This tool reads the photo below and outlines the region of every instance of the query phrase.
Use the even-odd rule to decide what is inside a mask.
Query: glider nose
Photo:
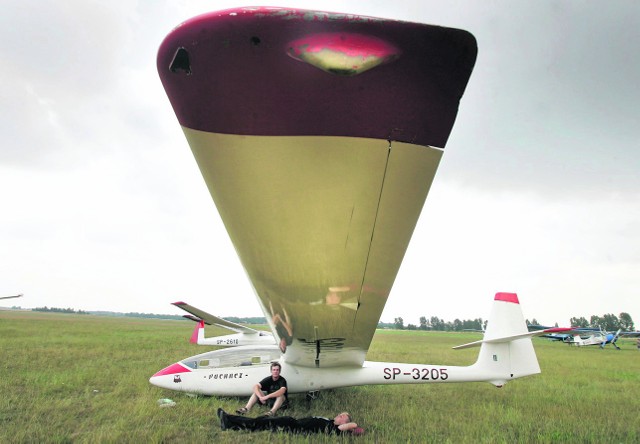
[[[175,363],[155,373],[149,380],[151,384],[162,388],[174,390],[179,390],[182,382],[182,376],[187,373],[191,372],[191,369],[180,363]]]

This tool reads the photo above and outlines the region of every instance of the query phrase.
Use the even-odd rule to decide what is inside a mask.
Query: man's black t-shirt
[[[287,387],[287,383],[285,379],[281,375],[277,380],[273,380],[272,376],[268,376],[259,382],[260,385],[263,391],[265,391],[269,394],[274,393],[282,387]],[[285,399],[288,400],[288,394],[285,390]]]

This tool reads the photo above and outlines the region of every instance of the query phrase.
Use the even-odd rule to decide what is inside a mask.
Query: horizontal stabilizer
[[[198,323],[202,321],[207,325],[212,325],[207,322],[197,317],[190,314],[186,314],[188,315],[183,315],[182,317],[193,321]]]
[[[474,347],[479,346],[486,343],[507,343],[519,339],[528,338],[542,335],[552,333],[569,333],[575,331],[570,328],[548,328],[550,329],[536,331],[501,337],[497,338],[485,339],[453,347],[453,349],[462,349]]]

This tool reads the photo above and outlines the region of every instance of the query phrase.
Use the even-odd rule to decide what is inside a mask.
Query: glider
[[[228,347],[237,346],[267,344],[275,344],[275,340],[272,334],[268,332],[256,330],[215,316],[203,311],[184,302],[175,302],[172,304],[191,314],[182,316],[198,323],[191,337],[190,342],[199,345],[210,345]],[[212,325],[228,329],[237,332],[235,334],[205,338],[204,328],[205,324]]]
[[[23,296],[23,294],[17,294],[19,295],[10,296],[0,297],[0,299],[6,299],[19,298]]]
[[[277,345],[243,346],[208,352],[179,361],[152,375],[150,383],[164,388],[202,394],[248,396],[256,381],[268,374],[269,362],[279,360],[291,393],[367,384],[383,384],[486,381],[498,386],[517,378],[541,372],[530,338],[516,293],[497,293],[484,339],[471,345],[481,346],[477,363],[469,367],[365,361],[365,357],[438,166],[478,53],[475,38],[464,30],[354,15],[282,8],[258,7],[233,9],[201,15],[182,23],[165,38],[158,52],[157,64],[160,78],[208,188],[277,341]]]

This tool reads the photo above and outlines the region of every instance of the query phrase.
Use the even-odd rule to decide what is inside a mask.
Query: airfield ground
[[[218,406],[232,412],[245,401],[237,398],[192,397],[150,386],[147,379],[157,370],[180,359],[207,350],[188,343],[193,324],[187,322],[12,311],[1,311],[0,320],[0,442],[187,442],[191,443],[220,442],[334,442],[335,438],[316,436],[309,438],[263,432],[256,434],[220,430],[215,414]],[[322,392],[320,398],[309,404],[303,395],[292,395],[293,407],[286,413],[293,416],[330,415],[347,409],[367,431],[363,437],[349,437],[348,441],[390,443],[400,442],[471,443],[527,442],[546,443],[640,443],[640,354],[633,341],[619,341],[622,349],[576,348],[535,338],[534,342],[543,374],[515,381],[500,389],[481,383],[427,385],[370,386]],[[380,361],[467,365],[475,360],[477,349],[453,351],[450,347],[480,338],[478,334],[408,331],[378,331],[366,359]],[[174,407],[160,408],[156,402],[161,398],[169,398],[177,403]]]

